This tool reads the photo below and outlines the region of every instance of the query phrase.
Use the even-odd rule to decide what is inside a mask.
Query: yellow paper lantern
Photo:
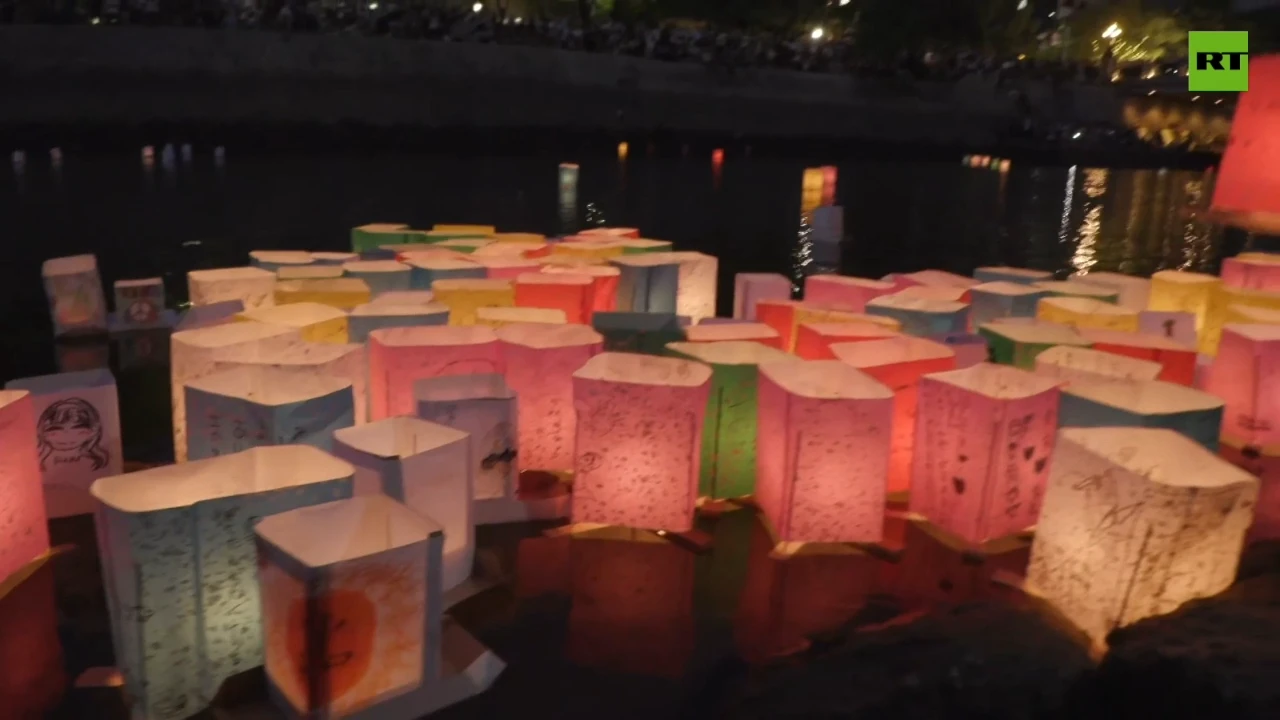
[[[1224,314],[1224,324],[1280,324],[1280,310],[1244,305],[1227,305]]]
[[[566,314],[563,310],[547,308],[503,307],[481,307],[476,310],[476,324],[497,328],[513,324],[567,324]]]
[[[624,254],[624,248],[620,243],[610,242],[563,241],[552,245],[552,255],[564,256],[573,258],[606,259],[620,256]]]
[[[486,237],[494,235],[496,231],[496,227],[492,225],[448,224],[434,224],[431,232],[439,234],[447,234],[454,237],[467,236],[479,236]]]
[[[1159,311],[1187,312],[1195,315],[1197,330],[1203,340],[1203,331],[1219,297],[1222,285],[1220,278],[1204,274],[1180,271],[1161,271],[1152,275],[1149,309]]]
[[[348,318],[346,313],[330,306],[306,302],[302,302],[244,311],[237,317],[242,321],[251,321],[297,329],[303,340],[308,342],[344,344],[348,342]]]
[[[277,283],[275,291],[275,304],[284,304],[306,302],[317,303],[348,311],[359,305],[369,303],[372,295],[368,284],[362,280],[351,278],[284,281]]]
[[[454,325],[476,325],[476,310],[482,307],[513,307],[515,303],[515,292],[512,280],[496,279],[444,279],[433,282],[432,288],[436,301],[450,307],[449,324]]]
[[[1134,332],[1139,331],[1139,312],[1111,303],[1083,297],[1047,297],[1038,300],[1036,317],[1038,320],[1066,325],[1077,328],[1088,328]]]

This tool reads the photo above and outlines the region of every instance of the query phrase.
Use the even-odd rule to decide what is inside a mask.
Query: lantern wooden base
[[[490,498],[473,500],[472,507],[473,520],[476,525],[486,525],[567,518],[570,513],[572,496],[569,486],[558,481],[551,486],[544,488],[523,488],[513,497]]]
[[[711,535],[696,528],[685,532],[675,532],[663,530],[648,530],[583,522],[585,523],[573,523],[549,529],[544,532],[545,537],[561,537],[626,540],[660,538],[672,544],[694,553],[702,553],[710,551],[713,545],[713,540]]]
[[[769,535],[773,543],[773,550],[769,553],[769,557],[780,560],[801,556],[826,555],[846,555],[863,554],[891,562],[900,559],[905,548],[903,537],[899,534],[890,535],[887,526],[885,535],[879,542],[783,542],[779,540],[776,529],[765,514],[756,508],[758,521]],[[886,518],[903,518],[906,514],[893,511],[886,511]]]

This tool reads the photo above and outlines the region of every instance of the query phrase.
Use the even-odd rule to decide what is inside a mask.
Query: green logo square
[[[1188,57],[1188,90],[1196,92],[1237,91],[1248,91],[1248,33],[1241,31],[1193,31],[1188,33],[1189,48]]]

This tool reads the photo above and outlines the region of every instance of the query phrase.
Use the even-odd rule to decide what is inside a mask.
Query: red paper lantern
[[[1241,94],[1234,118],[1227,148],[1222,160],[1210,210],[1212,216],[1224,223],[1265,234],[1280,234],[1280,54],[1249,58],[1249,90]]]

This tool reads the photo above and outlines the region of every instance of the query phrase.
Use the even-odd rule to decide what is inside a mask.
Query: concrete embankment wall
[[[698,65],[537,48],[402,40],[341,35],[284,35],[268,31],[159,28],[6,26],[0,34],[0,125],[84,123],[357,123],[424,127],[601,129],[722,133],[756,136],[826,136],[873,140],[987,143],[1014,118],[1012,103],[989,82],[973,77],[957,83],[918,83],[772,70],[746,70],[729,77]],[[1034,105],[1051,116],[1082,121],[1119,121],[1121,102],[1108,87],[1079,87],[1050,95],[1047,88],[1031,87],[1027,89]]]

